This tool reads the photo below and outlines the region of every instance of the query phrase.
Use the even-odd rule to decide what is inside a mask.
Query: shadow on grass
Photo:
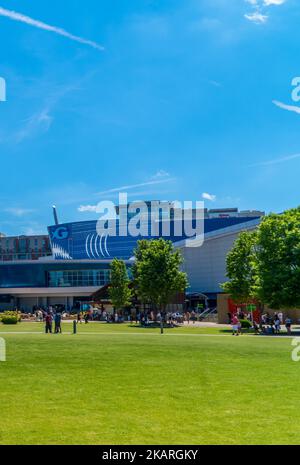
[[[142,329],[160,329],[161,327],[160,323],[151,323],[153,324],[145,325],[135,324],[131,324],[127,325],[128,328],[132,328],[137,329],[137,328]],[[180,325],[172,324],[174,325],[164,324],[163,327],[165,329],[175,329],[180,327]]]

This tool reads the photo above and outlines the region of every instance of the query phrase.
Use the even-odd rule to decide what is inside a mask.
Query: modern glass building
[[[45,261],[29,261],[9,263],[0,263],[0,309],[5,309],[15,307],[21,308],[25,311],[31,311],[34,306],[48,307],[50,305],[64,305],[70,309],[76,302],[89,300],[91,295],[110,281],[110,261],[104,261],[87,262],[75,260],[71,262],[62,260],[58,261],[52,259]]]
[[[57,224],[48,228],[49,235],[42,238],[40,244],[47,244],[45,251],[41,250],[40,256],[16,253],[11,248],[11,257],[9,261],[2,257],[0,261],[0,310],[17,307],[25,311],[31,311],[36,306],[62,305],[70,309],[76,302],[89,300],[93,294],[110,281],[110,263],[114,257],[123,259],[129,268],[133,262],[134,250],[138,240],[142,238],[151,239],[151,233],[145,236],[112,236],[108,234],[99,234],[96,221],[83,221],[71,223]],[[225,281],[225,263],[226,255],[241,230],[250,230],[256,228],[262,218],[260,212],[245,212],[245,215],[231,209],[229,213],[223,210],[218,215],[215,209],[212,217],[205,216],[203,224],[204,243],[202,238],[191,247],[187,246],[185,232],[180,236],[176,235],[173,221],[167,234],[163,227],[163,217],[160,222],[157,237],[164,237],[172,241],[181,251],[185,259],[184,268],[188,275],[190,287],[187,291],[192,293],[199,292],[213,298],[220,290],[220,283]],[[4,238],[0,240],[8,240],[19,248],[21,244],[13,238]],[[31,238],[22,237],[24,244],[34,244]]]

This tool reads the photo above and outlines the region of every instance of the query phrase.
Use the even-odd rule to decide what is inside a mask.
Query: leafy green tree
[[[258,284],[258,293],[262,302],[275,309],[293,307],[300,307],[300,207],[298,208],[289,210],[281,214],[272,214],[265,217],[259,227],[257,235],[257,270],[259,279]]]
[[[183,260],[182,256],[179,251],[174,249],[172,242],[161,238],[156,240],[140,240],[135,251],[135,262],[133,266],[133,273],[134,281],[138,296],[145,303],[151,303],[156,310],[165,310],[166,306],[169,304],[176,293],[184,291],[188,285],[186,273],[180,270]]]
[[[241,303],[248,303],[255,297],[257,284],[256,248],[257,238],[257,232],[242,232],[236,240],[233,247],[229,252],[226,259],[227,276],[229,280],[221,285],[224,291],[229,294],[234,301]]]
[[[129,286],[130,281],[129,280],[126,267],[124,261],[118,259],[114,259],[111,264],[111,285],[109,289],[109,296],[115,309],[117,310],[121,310],[125,307],[130,305],[131,303],[132,292]]]

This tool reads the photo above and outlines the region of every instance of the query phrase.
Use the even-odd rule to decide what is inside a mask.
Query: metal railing
[[[203,311],[199,316],[199,320],[203,321],[204,320],[208,318],[217,314],[217,309],[216,307],[214,308],[209,308]]]

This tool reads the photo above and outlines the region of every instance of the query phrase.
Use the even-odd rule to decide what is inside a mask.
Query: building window
[[[27,240],[23,238],[19,240],[19,248],[20,252],[24,252],[22,253],[26,252],[27,248]]]
[[[110,270],[72,270],[68,271],[52,271],[48,272],[48,277],[49,287],[82,287],[93,286],[100,287],[110,282]]]

